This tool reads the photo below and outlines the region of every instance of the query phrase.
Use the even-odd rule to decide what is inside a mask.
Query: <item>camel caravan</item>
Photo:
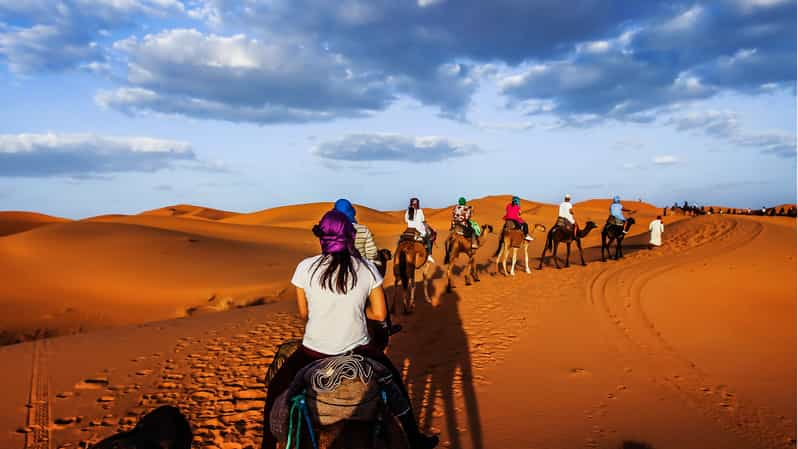
[[[339,199],[312,229],[321,246],[321,254],[301,260],[290,282],[296,287],[297,307],[300,317],[306,321],[304,338],[279,345],[266,375],[267,394],[265,399],[262,449],[282,448],[286,449],[383,448],[431,449],[438,445],[438,437],[420,432],[401,373],[386,354],[390,336],[402,330],[391,322],[391,312],[414,313],[416,276],[420,274],[423,300],[430,302],[429,283],[436,263],[431,253],[438,234],[427,222],[418,198],[412,198],[404,215],[406,229],[400,236],[395,251],[379,249],[369,228],[357,221],[355,207],[346,199]],[[566,268],[570,263],[571,244],[575,242],[583,265],[581,240],[598,226],[590,220],[580,229],[575,219],[570,195],[565,195],[556,223],[549,229],[541,224],[530,225],[522,218],[521,199],[515,196],[507,206],[496,252],[496,273],[514,276],[519,249],[523,249],[523,269],[530,274],[528,248],[535,232],[547,233],[539,269],[550,251],[558,268],[557,252],[560,242],[566,245]],[[166,449],[190,449],[192,440],[191,427],[178,408],[162,407],[144,416],[133,430],[112,436],[92,446],[101,449],[127,449],[147,447]],[[474,210],[464,197],[453,208],[449,233],[444,242],[446,290],[451,291],[454,265],[465,256],[463,271],[466,285],[480,281],[476,257],[486,234],[493,233],[493,225],[476,223],[472,217]],[[602,231],[602,257],[615,242],[615,259],[622,257],[622,240],[634,223],[616,197],[610,209],[610,216]],[[392,300],[388,301],[382,286],[390,260],[393,264],[394,292]]]

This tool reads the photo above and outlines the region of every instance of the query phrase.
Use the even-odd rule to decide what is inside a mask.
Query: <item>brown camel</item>
[[[626,234],[635,222],[634,217],[629,217],[626,221],[624,225],[619,225],[607,223],[603,229],[601,235],[602,241],[601,254],[602,262],[606,262],[605,253],[605,247],[608,257],[613,258],[610,248],[614,240],[616,243],[616,249],[614,259],[616,260],[623,257],[622,242]]]
[[[575,239],[579,253],[582,266],[586,265],[583,254],[581,239],[588,235],[591,230],[598,226],[592,221],[588,221],[583,229],[579,229],[574,237],[573,231],[562,226],[556,225],[550,229],[547,235],[547,240],[540,258],[540,263],[538,269],[542,269],[545,255],[548,250],[552,250],[552,253],[556,268],[560,268],[557,257],[557,250],[559,243],[564,242],[567,248],[565,268],[570,267],[570,254],[571,244]]]
[[[394,293],[391,308],[391,312],[396,312],[397,298],[399,291],[398,285],[401,281],[403,293],[403,312],[406,314],[412,313],[415,308],[415,274],[416,270],[421,270],[422,276],[422,295],[425,301],[430,302],[427,291],[428,287],[429,270],[432,264],[427,261],[428,256],[427,251],[423,242],[411,240],[401,240],[398,245],[393,260],[394,284]]]
[[[461,254],[467,255],[468,259],[464,275],[466,286],[472,285],[471,278],[475,283],[480,281],[476,267],[475,254],[479,248],[472,248],[472,243],[471,238],[466,236],[466,231],[463,226],[457,225],[450,233],[445,244],[445,256],[444,263],[446,267],[447,286],[446,291],[451,293],[452,287],[451,279],[452,265]],[[490,233],[493,229],[491,225],[482,225],[483,233]]]
[[[509,228],[505,223],[499,242],[496,254],[496,270],[498,274],[500,263],[504,274],[508,275],[507,264],[507,260],[512,248],[512,261],[509,275],[514,276],[515,272],[514,270],[517,259],[517,252],[519,247],[523,248],[525,258],[524,263],[525,273],[531,273],[528,251],[529,241],[524,238],[525,237],[521,229]],[[547,228],[543,224],[535,224],[530,232],[530,237],[536,231],[545,232]]]
[[[384,278],[387,271],[387,267],[388,261],[392,260],[392,254],[390,250],[386,249],[380,249],[377,254],[378,256],[378,260],[380,263],[377,267],[379,274]]]

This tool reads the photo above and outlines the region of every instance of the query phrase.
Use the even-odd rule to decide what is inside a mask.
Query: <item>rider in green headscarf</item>
[[[460,196],[457,206],[454,206],[452,218],[452,230],[456,225],[460,225],[468,230],[473,231],[465,235],[470,236],[473,248],[478,248],[479,245],[478,238],[481,234],[481,229],[478,224],[471,219],[471,216],[473,212],[473,208],[467,204],[466,198]]]

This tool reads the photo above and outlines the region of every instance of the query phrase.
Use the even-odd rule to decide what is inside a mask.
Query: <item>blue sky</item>
[[[341,196],[382,209],[399,209],[414,195],[430,206],[450,205],[457,198],[511,193],[553,203],[568,191],[578,200],[617,194],[663,205],[685,200],[750,208],[796,200],[796,7],[792,0],[597,1],[343,0],[243,0],[0,0],[0,170],[0,210],[32,210],[75,218],[104,213],[130,213],[174,203],[191,203],[240,211],[308,201],[331,201]]]

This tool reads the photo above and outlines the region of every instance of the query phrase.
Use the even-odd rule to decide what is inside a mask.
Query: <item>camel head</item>
[[[392,254],[390,250],[388,249],[380,249],[377,254],[378,254],[379,261],[380,260],[384,262],[388,261],[392,259]]]
[[[488,224],[483,224],[482,227],[483,232],[486,233],[493,233],[494,230],[492,225]]]
[[[629,230],[636,222],[634,218],[633,217],[629,217],[626,221],[625,226],[625,231],[629,231]]]

